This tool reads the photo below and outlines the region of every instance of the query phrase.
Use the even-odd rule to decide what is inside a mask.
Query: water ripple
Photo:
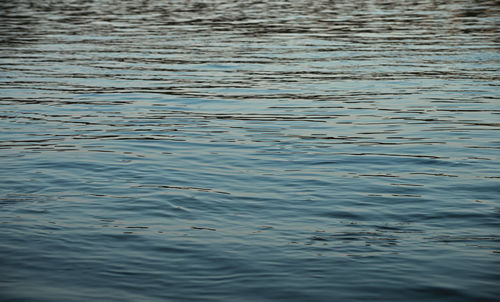
[[[69,301],[330,301],[332,296],[341,301],[495,301],[499,295],[497,269],[500,242],[498,236],[499,154],[499,7],[496,1],[445,0],[441,1],[226,1],[148,0],[32,1],[0,2],[0,193],[0,257],[0,292],[6,300]]]

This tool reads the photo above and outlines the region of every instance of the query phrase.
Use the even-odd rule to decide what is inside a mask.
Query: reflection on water
[[[499,225],[499,152],[499,5],[494,1],[267,1],[70,1],[21,1],[0,3],[0,160],[2,164],[0,187],[0,296],[9,301],[331,301],[332,297],[340,301],[493,301],[498,297]]]

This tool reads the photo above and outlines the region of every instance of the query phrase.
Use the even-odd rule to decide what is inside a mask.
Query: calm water
[[[0,10],[0,301],[496,301],[500,295],[500,100],[500,4],[495,1],[428,0],[420,1],[113,1],[35,1],[1,1]]]

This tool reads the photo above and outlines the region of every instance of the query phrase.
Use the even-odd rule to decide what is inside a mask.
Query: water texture
[[[0,2],[0,301],[499,301],[500,292],[500,172],[500,89],[500,3],[496,1],[429,0],[417,1],[209,1],[20,0]]]

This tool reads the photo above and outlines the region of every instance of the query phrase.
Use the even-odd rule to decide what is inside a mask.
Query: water
[[[67,0],[37,1],[2,1],[0,12],[0,164],[0,298],[5,301],[498,301],[500,274],[499,195],[500,131],[499,84],[499,4],[494,1],[216,1],[71,1]]]

